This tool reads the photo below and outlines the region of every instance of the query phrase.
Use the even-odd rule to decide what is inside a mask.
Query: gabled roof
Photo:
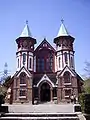
[[[32,37],[28,24],[28,21],[26,21],[26,24],[20,36],[18,37]]]
[[[47,44],[49,48],[53,50],[55,53],[56,51],[44,37],[44,39],[40,44],[35,50],[36,51],[40,49],[42,46],[43,48],[43,44]]]
[[[76,72],[71,69],[70,68],[70,67],[66,65],[63,69],[64,70],[60,71],[59,76],[63,76],[64,72],[65,72],[65,70],[70,72],[73,76],[77,76]]]
[[[20,70],[15,73],[13,77],[15,76],[19,76],[21,72],[25,72],[28,76],[29,77],[33,75],[23,66]]]
[[[70,68],[70,67],[66,65],[62,71],[59,71],[61,72],[57,75],[59,76],[63,76],[63,75],[66,69],[66,71],[68,71],[79,80],[83,82],[83,79],[76,73],[77,72],[71,69]]]
[[[66,28],[63,22],[63,20],[61,20],[62,23],[59,30],[57,37],[64,36],[69,36],[68,30]]]
[[[50,83],[52,87],[55,87],[54,83],[53,83],[47,75],[48,74],[44,74],[38,83],[37,86],[38,87],[41,83],[46,82]]]
[[[33,82],[34,83],[32,84],[37,85],[40,80],[42,79],[45,74],[48,76],[48,77],[53,83],[55,85],[57,80],[56,77],[56,73],[51,73],[39,74],[35,73],[37,74],[34,74],[33,79],[34,77]]]
[[[79,74],[75,72],[77,76],[77,78],[83,82],[84,82],[84,81]]]

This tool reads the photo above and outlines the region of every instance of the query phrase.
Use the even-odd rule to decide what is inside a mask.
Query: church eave
[[[69,35],[67,36],[61,36],[54,38],[54,41],[52,42],[56,43],[61,39],[62,40],[64,39],[71,40],[72,42],[76,39],[75,38]]]
[[[48,41],[44,39],[39,45],[38,47],[37,45],[37,49],[36,47],[35,52],[39,50],[38,49],[40,48],[40,45],[41,47],[43,43],[46,42],[55,53],[57,51],[52,47]]]
[[[23,40],[31,40],[35,45],[36,43],[36,39],[31,37],[19,37],[16,39],[16,43],[18,43],[18,41]]]

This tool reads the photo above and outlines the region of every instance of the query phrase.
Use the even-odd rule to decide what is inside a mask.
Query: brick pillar
[[[17,81],[18,79],[17,84],[17,89],[18,87],[17,92],[17,100],[20,101],[19,99],[19,95],[20,87],[20,79],[18,77]]]
[[[66,90],[62,89],[62,99],[65,99],[65,91]]]
[[[60,89],[61,88],[57,87],[57,103],[60,103],[60,96],[61,92],[60,94]]]
[[[50,93],[51,103],[53,100],[53,88],[50,88]]]
[[[40,86],[38,89],[38,102],[40,102]]]

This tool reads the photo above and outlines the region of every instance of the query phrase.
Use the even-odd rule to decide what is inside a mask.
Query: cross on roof
[[[62,18],[61,20],[62,24],[64,21]]]
[[[26,20],[26,24],[28,24],[28,20]]]

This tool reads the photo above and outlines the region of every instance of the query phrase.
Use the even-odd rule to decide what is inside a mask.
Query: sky
[[[45,37],[49,43],[51,43],[55,48],[55,44],[53,44],[53,39],[57,36],[60,26],[62,17],[64,19],[64,23],[69,33],[74,37],[75,37],[74,47],[75,53],[75,66],[76,70],[80,75],[84,75],[85,73],[84,69],[85,65],[85,61],[90,61],[90,12],[90,0],[0,0],[0,71],[1,73],[4,69],[4,65],[6,61],[8,65],[8,69],[12,75],[16,70],[16,56],[17,46],[15,41],[17,37],[18,38],[22,31],[25,25],[26,20],[28,20],[29,27],[33,37],[37,39],[37,44],[41,44],[40,43],[44,38]]]

